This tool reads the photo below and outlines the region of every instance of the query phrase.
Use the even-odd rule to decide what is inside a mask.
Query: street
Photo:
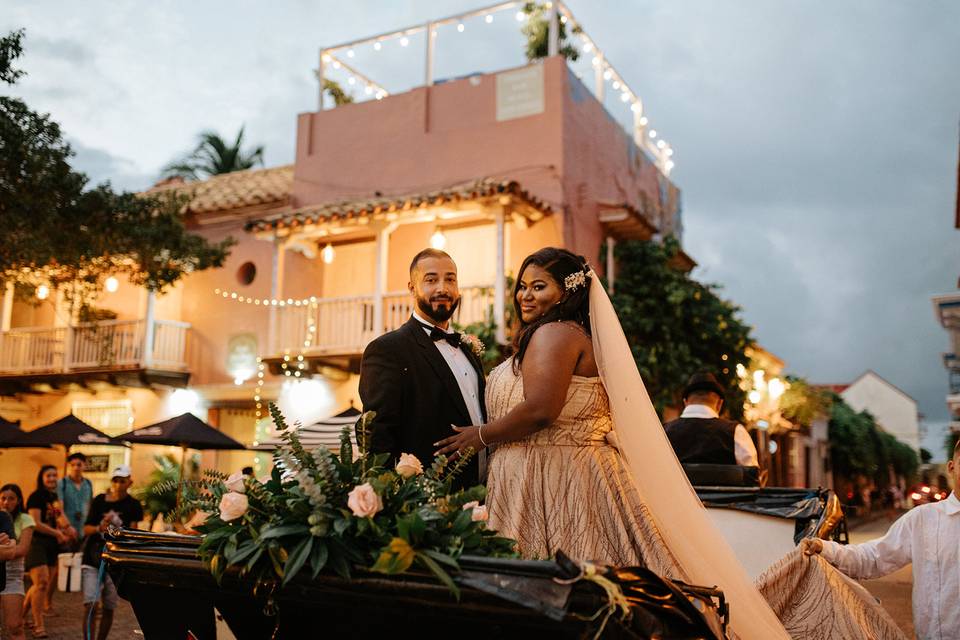
[[[911,567],[908,566],[885,577],[874,580],[862,581],[863,585],[875,596],[880,600],[883,606],[893,619],[909,638],[914,638],[911,603],[912,577]],[[893,521],[884,517],[863,524],[850,531],[850,544],[862,543],[880,537],[886,532]]]

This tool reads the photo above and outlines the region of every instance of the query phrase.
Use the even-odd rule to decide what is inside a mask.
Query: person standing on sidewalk
[[[895,522],[883,537],[862,544],[844,545],[817,539],[805,539],[800,546],[807,555],[818,554],[848,576],[859,579],[871,579],[884,576],[913,563],[912,609],[917,637],[926,640],[960,640],[960,442],[958,442],[947,466],[954,488],[948,499],[915,507]]]
[[[83,538],[83,529],[93,496],[92,482],[84,476],[87,458],[83,453],[76,452],[69,455],[67,459],[67,471],[66,476],[58,481],[57,488],[64,514],[70,524],[79,534],[75,546],[78,550]]]
[[[81,572],[84,608],[83,627],[83,639],[89,640],[94,637],[94,625],[91,617],[93,608],[102,596],[102,610],[97,639],[106,640],[112,625],[114,611],[118,602],[118,595],[115,585],[108,574],[100,575],[101,556],[105,545],[103,534],[109,530],[110,526],[134,528],[144,515],[142,504],[127,493],[132,483],[130,466],[120,465],[113,470],[110,489],[93,499],[84,527],[86,538],[84,545]]]

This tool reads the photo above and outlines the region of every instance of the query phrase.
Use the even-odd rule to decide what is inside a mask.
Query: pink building
[[[356,375],[362,350],[372,338],[405,322],[412,305],[406,289],[408,261],[422,247],[442,245],[458,262],[463,298],[458,320],[463,325],[492,316],[503,337],[507,279],[528,253],[547,245],[562,245],[585,256],[609,277],[615,277],[613,260],[600,263],[601,249],[622,240],[681,234],[679,191],[668,179],[673,149],[654,140],[638,99],[602,57],[589,87],[558,54],[521,67],[438,83],[432,77],[432,47],[427,47],[424,85],[391,95],[347,65],[347,52],[367,42],[378,43],[442,25],[440,21],[321,51],[321,80],[339,67],[367,83],[369,100],[298,115],[295,164],[223,175],[198,183],[161,185],[151,191],[176,189],[190,194],[189,221],[194,231],[216,241],[230,235],[238,242],[224,268],[192,274],[171,291],[155,295],[122,282],[98,304],[117,313],[118,319],[84,327],[64,319],[54,295],[37,306],[4,298],[0,352],[0,415],[32,429],[72,411],[100,429],[116,434],[190,410],[251,446],[270,435],[264,416],[267,402],[276,401],[293,418],[309,423],[358,403]],[[63,457],[39,450],[3,451],[3,477],[31,486],[38,463]],[[110,457],[108,466],[130,456],[138,480],[144,480],[161,448],[138,446],[131,452],[90,448],[89,453]],[[269,468],[268,453],[203,453],[203,464],[233,471],[246,463]],[[633,118],[627,130],[611,116],[604,87],[612,84]],[[551,51],[559,50],[558,24],[570,24],[574,16],[557,2],[550,19]],[[595,44],[581,33],[572,40],[593,48]],[[493,7],[448,21],[486,15]]]

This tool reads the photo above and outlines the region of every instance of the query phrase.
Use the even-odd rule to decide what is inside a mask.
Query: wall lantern
[[[333,262],[335,255],[335,251],[332,244],[328,243],[324,248],[321,253],[322,260],[326,264],[330,264]]]

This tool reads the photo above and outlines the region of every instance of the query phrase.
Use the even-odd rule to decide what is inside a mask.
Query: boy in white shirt
[[[912,596],[914,624],[917,637],[926,640],[960,640],[960,495],[960,442],[958,442],[947,467],[955,489],[946,500],[915,507],[895,522],[883,537],[862,544],[844,545],[817,539],[805,539],[800,547],[808,555],[819,554],[848,576],[859,579],[869,579],[881,577],[913,563],[913,591]]]

